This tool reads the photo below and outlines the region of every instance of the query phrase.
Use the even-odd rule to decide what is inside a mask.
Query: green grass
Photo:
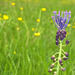
[[[75,75],[75,29],[73,28],[72,27],[75,20],[75,9],[74,11],[75,6],[74,1],[69,0],[65,0],[69,2],[68,4],[61,4],[61,1],[60,0],[54,1],[56,0],[38,0],[38,2],[37,2],[33,0],[29,1],[23,0],[19,1],[21,0],[1,0],[0,3],[0,13],[3,15],[8,15],[9,17],[9,19],[4,22],[4,20],[0,20],[0,75],[53,75],[53,73],[49,73],[48,71],[50,64],[51,66],[52,60],[51,62],[51,57],[55,52],[59,51],[59,48],[55,45],[55,41],[56,31],[58,30],[53,23],[49,22],[52,20],[51,17],[53,15],[52,13],[54,10],[59,11],[63,11],[67,10],[72,12],[71,15],[72,16],[70,22],[71,26],[66,28],[66,31],[70,33],[69,34],[66,38],[65,41],[66,39],[70,40],[70,44],[63,48],[63,49],[69,53],[69,58],[66,63],[65,61],[64,63],[64,67],[66,67],[66,71],[64,72],[63,73],[60,69],[60,74],[58,75]],[[40,32],[40,36],[38,37],[34,36],[34,32],[36,31],[32,31],[32,28],[36,28],[37,26],[37,32]],[[41,17],[40,14],[40,9],[44,7],[48,10],[45,12],[41,12]],[[21,22],[17,20],[18,17],[22,17],[24,22]],[[40,22],[41,23],[37,24],[36,19],[38,19],[39,17],[40,16]],[[14,6],[12,6],[11,3],[14,2],[17,4]],[[24,8],[22,12],[20,9],[20,7],[22,7]],[[17,27],[21,28],[19,29],[21,30],[17,31]],[[16,51],[16,54],[13,54],[14,51]]]

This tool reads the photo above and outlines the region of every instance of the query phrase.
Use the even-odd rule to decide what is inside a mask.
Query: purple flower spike
[[[69,42],[70,41],[66,40],[66,44],[69,44]]]
[[[54,11],[53,10],[54,16],[55,17],[52,17],[54,23],[56,27],[60,30],[65,29],[67,26],[71,17],[70,13],[71,15],[71,11],[67,12],[67,10],[63,13],[63,11],[60,15],[60,10],[57,15],[56,13],[58,12]],[[63,15],[64,15],[64,16],[63,17]]]

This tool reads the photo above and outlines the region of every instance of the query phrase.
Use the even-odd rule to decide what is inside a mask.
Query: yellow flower
[[[17,30],[18,31],[21,29],[18,27]]]
[[[1,20],[2,20],[1,16],[0,19]]]
[[[22,18],[20,17],[17,19],[20,21],[22,21]]]
[[[68,36],[69,32],[67,32],[66,36]]]
[[[72,26],[72,28],[75,28],[75,26]]]
[[[13,7],[14,5],[15,7],[15,3],[11,3]]]
[[[35,36],[40,36],[40,35],[39,31],[38,33],[34,33]]]
[[[68,27],[72,26],[70,25],[72,24],[68,24]]]
[[[46,9],[47,8],[42,8],[42,12],[43,10],[45,13]]]
[[[16,54],[16,51],[14,51],[13,54]]]
[[[3,18],[4,20],[8,20],[9,18],[7,15],[3,15]]]
[[[1,17],[1,12],[0,15]]]
[[[32,28],[32,32],[33,31],[36,29]]]
[[[51,23],[53,23],[53,20],[51,20]]]
[[[37,22],[40,22],[40,19],[37,19]]]
[[[23,7],[19,8],[22,10],[23,10]]]
[[[68,1],[64,1],[66,0],[62,1],[61,0],[61,4],[69,4]]]
[[[35,0],[36,3],[40,2],[38,1],[40,0]]]

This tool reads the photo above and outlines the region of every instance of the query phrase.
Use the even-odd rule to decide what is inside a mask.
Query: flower
[[[40,19],[37,19],[37,22],[40,22]]]
[[[65,54],[66,56],[70,56],[69,55],[66,51]]]
[[[63,63],[60,63],[61,66],[63,66]]]
[[[32,28],[32,32],[33,31],[36,29]]]
[[[53,11],[54,16],[52,16],[53,21],[56,27],[60,30],[65,29],[67,26],[71,17],[71,11],[67,12],[67,9],[64,13],[63,11],[61,15],[60,16],[60,11],[59,11],[58,15],[56,11]],[[63,16],[64,14],[64,18]]]
[[[0,19],[1,20],[2,20],[1,16]]]
[[[67,32],[64,30],[58,30],[56,36],[56,45],[59,45],[59,39],[62,41],[66,36]]]
[[[17,19],[20,21],[22,21],[22,18],[20,17]]]
[[[55,56],[52,56],[51,59],[54,60],[55,58]]]
[[[56,41],[56,45],[59,45],[59,41]]]
[[[23,7],[19,8],[22,10],[23,10]]]
[[[66,58],[64,55],[63,60],[67,60],[67,56]]]
[[[3,18],[4,20],[8,20],[9,18],[7,15],[3,15]]]
[[[53,23],[53,20],[49,21],[52,23]]]
[[[69,32],[67,32],[66,36],[68,36]]]
[[[75,26],[72,26],[72,28],[75,28]]]
[[[68,27],[72,26],[70,25],[72,24],[68,24]]]
[[[12,4],[11,2],[12,6],[16,6],[15,5],[14,1]]]
[[[14,51],[13,54],[16,54],[16,51]]]
[[[17,30],[18,31],[21,29],[18,27]]]
[[[62,71],[65,71],[65,68],[62,68]]]
[[[47,70],[50,72],[52,72],[52,69]]]
[[[46,8],[42,8],[42,11],[45,12],[46,10]]]
[[[60,57],[59,62],[60,63],[62,63],[62,59]]]
[[[54,67],[54,64],[53,64],[49,67],[52,68]]]
[[[1,17],[1,12],[0,15]]]
[[[66,44],[69,44],[69,40],[66,40]]]
[[[38,33],[34,33],[35,36],[40,36],[40,35],[39,31]]]

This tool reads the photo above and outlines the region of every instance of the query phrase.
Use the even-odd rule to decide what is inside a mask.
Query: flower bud
[[[65,68],[62,68],[62,71],[65,71]]]
[[[55,58],[55,56],[52,56],[51,59],[54,60]]]
[[[52,72],[52,69],[47,70],[50,72]]]
[[[64,31],[65,34],[68,34],[66,33],[68,32]]]
[[[59,35],[57,33],[56,38],[59,38]]]
[[[60,36],[60,40],[63,40],[65,38],[62,36]]]
[[[55,70],[54,75],[56,75],[57,72]]]
[[[49,67],[52,68],[54,67],[54,64],[53,64]]]
[[[56,41],[56,45],[59,45],[59,41]]]
[[[60,29],[59,31],[58,29],[57,34],[60,33]]]
[[[69,44],[69,42],[70,41],[66,40],[66,44]]]
[[[60,57],[59,62],[60,63],[62,63],[62,59]]]
[[[66,56],[70,56],[69,55],[66,51],[65,54]]]
[[[63,66],[63,63],[60,63],[61,66]]]
[[[67,56],[66,58],[64,55],[63,60],[67,60]]]
[[[56,62],[56,59],[54,59],[53,62]]]

